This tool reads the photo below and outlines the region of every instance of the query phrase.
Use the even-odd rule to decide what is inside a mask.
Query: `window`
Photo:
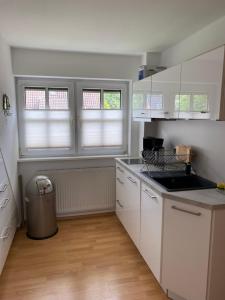
[[[20,149],[21,155],[26,156],[56,155],[69,154],[74,151],[74,144],[72,135],[70,102],[71,86],[66,85],[57,87],[55,82],[51,83],[39,82],[26,82],[21,81],[18,87],[19,97],[19,120],[20,142]]]
[[[78,84],[79,112],[80,117],[79,122],[79,127],[78,150],[80,154],[121,154],[127,152],[127,126],[128,114],[127,91],[127,84],[105,83],[82,82]]]
[[[191,94],[186,94],[176,95],[175,100],[175,109],[176,111],[187,112],[207,112],[208,110],[208,95],[206,94],[200,94],[195,93]]]
[[[18,79],[18,115],[19,125],[20,155],[27,157],[72,155],[89,155],[122,154],[127,153],[128,145],[128,83],[106,81],[74,80],[69,81],[56,79],[52,81],[41,79],[36,79],[28,80]],[[76,94],[73,92],[76,86]]]

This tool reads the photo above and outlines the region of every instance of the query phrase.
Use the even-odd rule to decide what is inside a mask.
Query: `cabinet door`
[[[150,107],[151,109],[151,118],[177,118],[176,112],[174,109],[175,99],[177,95],[179,98],[180,88],[180,83],[181,65],[178,65],[153,75],[152,78],[152,86]]]
[[[132,97],[133,107],[133,119],[136,121],[149,121],[151,116],[150,115],[150,111],[149,102],[151,91],[151,77],[148,77],[144,79],[133,83],[133,93]]]
[[[140,251],[143,257],[150,268],[152,272],[158,281],[160,281],[161,257],[161,249],[162,227],[162,198],[146,185],[142,183],[141,196],[141,230],[140,247]]]
[[[180,98],[177,98],[175,103],[176,109],[179,113],[179,118],[184,119],[220,119],[220,108],[221,98],[222,82],[224,58],[224,47],[221,47],[214,50],[187,61],[182,64],[181,81],[181,93]]]
[[[211,211],[206,209],[175,201],[166,199],[164,206],[164,217],[163,240],[162,274],[162,287],[187,300],[206,300],[207,279],[210,239]]]
[[[138,179],[130,173],[126,171],[125,184],[125,188],[124,211],[124,225],[129,235],[138,248],[139,248],[140,233],[140,180]]]

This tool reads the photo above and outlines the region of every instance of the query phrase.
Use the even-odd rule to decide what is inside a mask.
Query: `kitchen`
[[[86,3],[67,1],[65,7],[59,2],[23,1],[1,1],[0,6],[0,73],[1,109],[0,124],[1,173],[0,264],[0,299],[128,299],[225,300],[224,280],[225,272],[225,241],[223,236],[225,200],[223,183],[225,179],[224,144],[224,51],[225,5],[220,1],[191,1],[184,3],[177,1],[159,1],[158,6],[151,1],[130,4],[126,1],[104,4],[100,0]],[[55,186],[58,233],[48,239],[33,240],[26,237],[29,218],[26,208],[27,188],[32,176],[46,175],[53,180]],[[169,165],[183,166],[182,172],[191,171],[185,178],[196,175],[214,184],[211,188],[180,191],[168,191],[152,178],[146,177],[143,172],[150,172],[160,162],[158,168],[164,173]],[[164,139],[160,149],[147,149],[148,158],[143,151],[143,136]],[[179,149],[192,147],[190,152],[180,153]],[[167,150],[173,163],[166,163]],[[102,10],[112,21],[102,18]],[[81,18],[86,15],[85,28]],[[127,164],[129,158],[138,160]],[[111,19],[112,11],[117,19]]]

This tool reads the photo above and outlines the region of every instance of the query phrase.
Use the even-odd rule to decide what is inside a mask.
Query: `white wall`
[[[205,52],[225,44],[225,17],[224,17],[210,24],[206,27],[187,38],[179,43],[168,49],[162,52],[161,59],[161,65],[168,66],[166,67],[172,66]]]
[[[153,123],[146,123],[145,130],[145,135],[151,134],[165,139],[165,147],[172,147],[178,144],[186,144],[192,146],[196,155],[194,157],[194,166],[199,174],[215,181],[225,181],[225,122],[210,121],[204,120],[198,121],[191,120],[187,121],[183,121],[160,121]],[[162,54],[162,65],[170,66],[175,65],[185,60],[215,48],[225,43],[225,17],[224,17],[192,35],[178,44],[166,50]]]
[[[11,60],[10,53],[10,49],[3,39],[0,36],[0,99],[2,102],[2,96],[4,93],[7,94],[10,100],[12,116],[5,117],[1,109],[0,116],[0,144],[6,164],[7,169],[10,179],[14,195],[18,203],[19,199],[18,186],[17,161],[18,155],[17,128],[16,107],[14,79],[12,73]],[[2,109],[2,103],[0,101],[0,103]]]
[[[16,48],[12,48],[12,62],[14,74],[27,75],[65,76],[78,77],[102,78],[121,79],[137,79],[138,72],[138,68],[141,64],[141,56],[120,55],[104,54],[88,53],[72,52],[58,51],[40,50]]]
[[[11,48],[13,72],[16,75],[52,76],[71,77],[100,78],[120,79],[137,80],[138,74],[138,68],[141,64],[142,60],[142,56],[102,54],[90,53],[70,52],[60,51],[40,50],[17,48]],[[132,155],[137,155],[138,151],[139,123],[135,122],[131,122],[131,151]]]

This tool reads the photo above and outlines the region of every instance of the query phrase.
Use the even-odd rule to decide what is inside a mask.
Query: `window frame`
[[[81,133],[81,122],[80,122],[82,106],[82,100],[83,90],[101,90],[101,99],[104,90],[113,91],[111,90],[121,91],[121,109],[123,112],[123,130],[122,135],[123,143],[120,148],[116,146],[114,147],[82,147],[81,142],[81,134],[78,134],[76,142],[77,148],[77,154],[80,156],[85,155],[83,156],[94,155],[123,155],[128,153],[128,131],[129,109],[129,83],[126,81],[118,81],[90,80],[81,80],[76,83],[76,92],[77,98],[76,105],[77,117],[76,115],[77,124],[76,128],[78,133]],[[110,109],[106,109],[102,108],[102,98],[101,101],[101,106],[100,110],[106,111],[110,111]],[[119,109],[112,109],[113,110],[119,111]]]
[[[72,81],[60,79],[36,79],[24,79],[18,78],[16,84],[17,82],[17,88],[18,120],[19,149],[19,153],[20,157],[49,157],[66,156],[75,154],[75,133],[74,129],[75,117],[74,110],[75,108],[73,98],[74,100],[74,86]],[[24,136],[25,128],[25,123],[23,117],[24,109],[25,111],[24,92],[26,87],[41,88],[45,88],[45,91],[52,88],[63,88],[68,89],[68,110],[70,113],[70,128],[71,148],[36,148],[30,149],[25,147],[25,140]],[[44,109],[40,109],[40,111],[52,111],[48,108]],[[65,111],[56,109],[58,110],[51,110],[54,111]],[[48,93],[46,93],[46,98],[48,98]]]
[[[17,76],[15,80],[16,85],[17,111],[18,132],[19,142],[19,156],[22,158],[32,158],[69,157],[96,156],[115,155],[127,155],[130,150],[130,121],[131,109],[130,104],[131,84],[131,80],[121,79],[104,79],[66,78]],[[33,149],[28,150],[25,146],[24,130],[25,124],[23,117],[23,112],[25,108],[24,95],[24,87],[38,87],[47,89],[56,88],[67,88],[69,96],[70,125],[71,143],[71,148]],[[84,89],[99,89],[100,86],[100,90],[113,91],[111,90],[121,91],[121,109],[123,112],[123,130],[122,134],[123,140],[123,145],[120,147],[92,147],[88,149],[85,149],[80,146],[81,138],[81,131],[79,119],[82,100],[82,95],[79,93]],[[100,108],[105,111],[111,111],[108,109]],[[116,111],[120,109],[112,109]]]

